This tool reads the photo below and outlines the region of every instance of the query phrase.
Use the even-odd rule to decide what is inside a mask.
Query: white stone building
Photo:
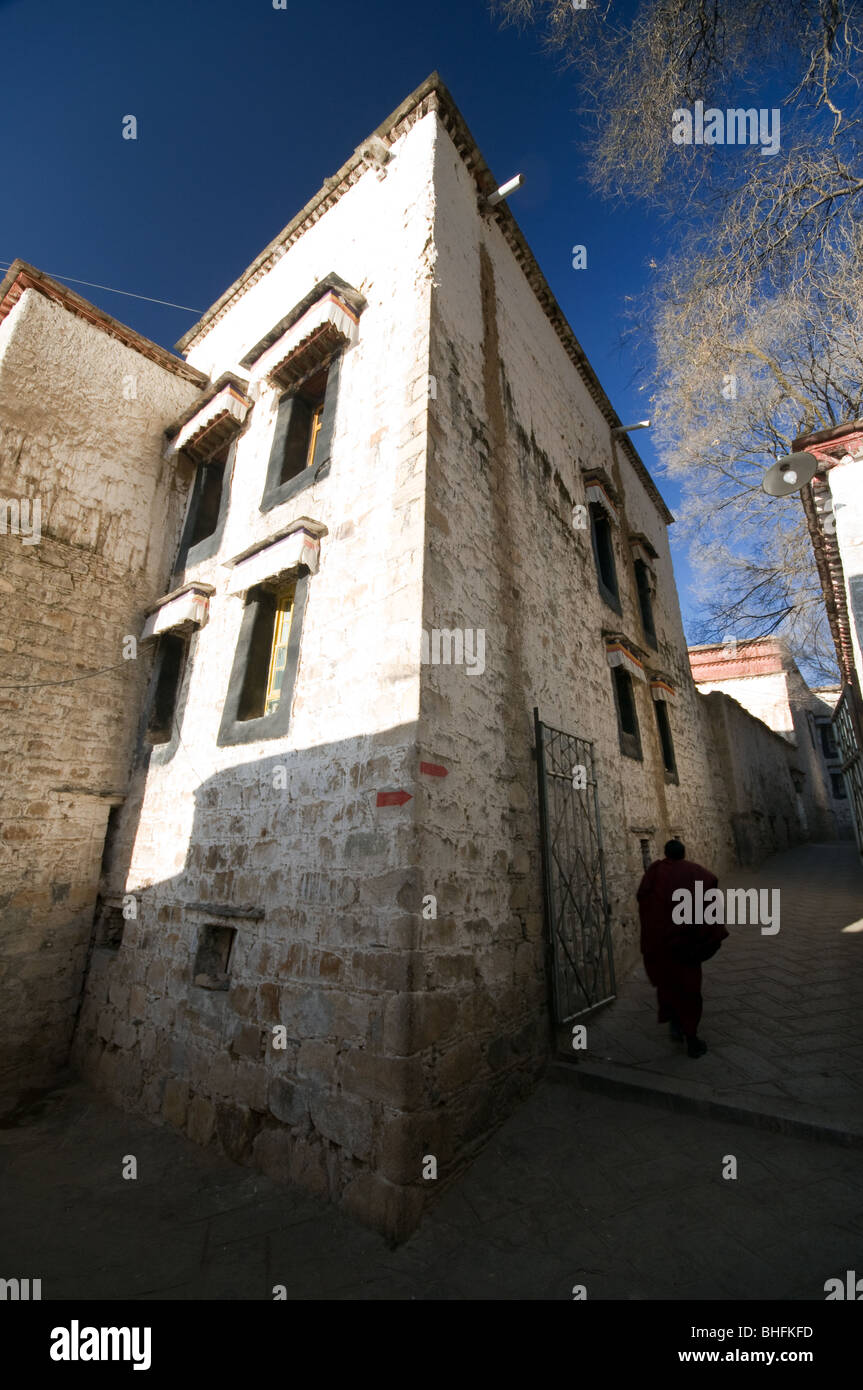
[[[120,605],[103,604],[89,664],[107,668],[126,631],[138,631],[147,692],[105,694],[104,719],[124,719],[115,771],[98,906],[90,870],[80,876],[81,919],[88,901],[94,928],[72,1059],[110,1096],[274,1175],[300,1181],[396,1236],[413,1228],[427,1199],[463,1166],[533,1082],[575,1016],[602,1002],[637,953],[636,888],[643,866],[673,833],[720,873],[801,838],[788,742],[721,693],[699,696],[690,672],[666,532],[671,517],[545,281],[508,207],[484,201],[496,185],[447,90],[433,74],[353,155],[188,334],[154,389],[137,525],[148,576]],[[60,468],[64,381],[61,364],[38,425],[55,436],[44,466]],[[126,513],[123,487],[104,491],[92,551]],[[118,373],[114,356],[101,365],[99,400]],[[26,296],[8,313],[13,341]]]

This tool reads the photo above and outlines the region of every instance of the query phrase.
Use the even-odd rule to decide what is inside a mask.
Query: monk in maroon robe
[[[686,1040],[688,1055],[700,1057],[708,1048],[696,1034],[702,1013],[702,961],[715,953],[728,933],[721,920],[713,925],[691,920],[681,923],[680,898],[673,897],[676,890],[685,889],[690,893],[689,904],[703,904],[704,896],[719,885],[716,876],[701,866],[685,859],[685,846],[678,840],[670,840],[665,846],[665,858],[652,863],[643,876],[637,893],[641,926],[640,945],[648,978],[657,991],[659,1023],[669,1022],[673,1039]]]

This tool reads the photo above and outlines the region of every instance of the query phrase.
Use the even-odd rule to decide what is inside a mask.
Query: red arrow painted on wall
[[[413,797],[405,791],[401,790],[386,792],[378,792],[376,804],[379,807],[396,805],[400,806],[404,804]]]
[[[420,773],[436,777],[444,777],[448,775],[448,769],[441,765],[435,763],[425,762],[421,762],[419,766]]]

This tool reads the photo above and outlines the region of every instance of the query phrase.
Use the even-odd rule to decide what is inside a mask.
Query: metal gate
[[[614,972],[600,819],[592,742],[545,726],[534,709],[543,866],[545,915],[551,951],[552,998],[555,1022],[566,1023],[615,998]]]
[[[863,755],[861,751],[856,712],[855,692],[850,683],[845,683],[832,718],[836,741],[842,761],[841,768],[852,812],[858,848],[863,853]]]

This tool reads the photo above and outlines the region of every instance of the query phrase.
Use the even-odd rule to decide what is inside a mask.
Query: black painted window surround
[[[635,573],[639,606],[644,634],[651,646],[655,648],[657,644],[652,599],[650,589],[650,574],[647,564],[642,560],[638,558],[635,562]]]
[[[662,700],[655,700],[654,705],[663,758],[663,764],[667,779],[677,781],[677,768],[667,704]]]
[[[343,355],[339,353],[312,380],[285,393],[279,402],[264,491],[260,506],[260,511],[267,512],[329,475]],[[314,457],[311,466],[306,466],[315,408],[320,401],[322,409],[314,443]]]
[[[625,755],[637,760],[642,760],[640,732],[637,714],[633,679],[630,673],[618,664],[611,669],[614,696],[618,722],[620,751]]]
[[[310,575],[305,569],[298,578],[294,589],[290,632],[281,684],[279,703],[268,715],[255,713],[266,702],[261,698],[266,685],[276,600],[273,590],[265,585],[254,588],[247,594],[217,742],[221,746],[249,743],[285,735],[288,731],[299,659],[303,622]]]
[[[152,679],[152,693],[147,730],[147,740],[152,744],[168,743],[173,735],[174,716],[185,667],[188,645],[187,639],[175,633],[165,632],[159,637]]]
[[[195,564],[216,554],[220,545],[228,510],[237,445],[236,439],[224,453],[211,461],[198,465],[186,520],[174,572],[175,579]]]
[[[620,615],[621,609],[613,543],[613,524],[602,506],[597,503],[590,503],[591,536],[596,568],[598,589],[605,602]]]

